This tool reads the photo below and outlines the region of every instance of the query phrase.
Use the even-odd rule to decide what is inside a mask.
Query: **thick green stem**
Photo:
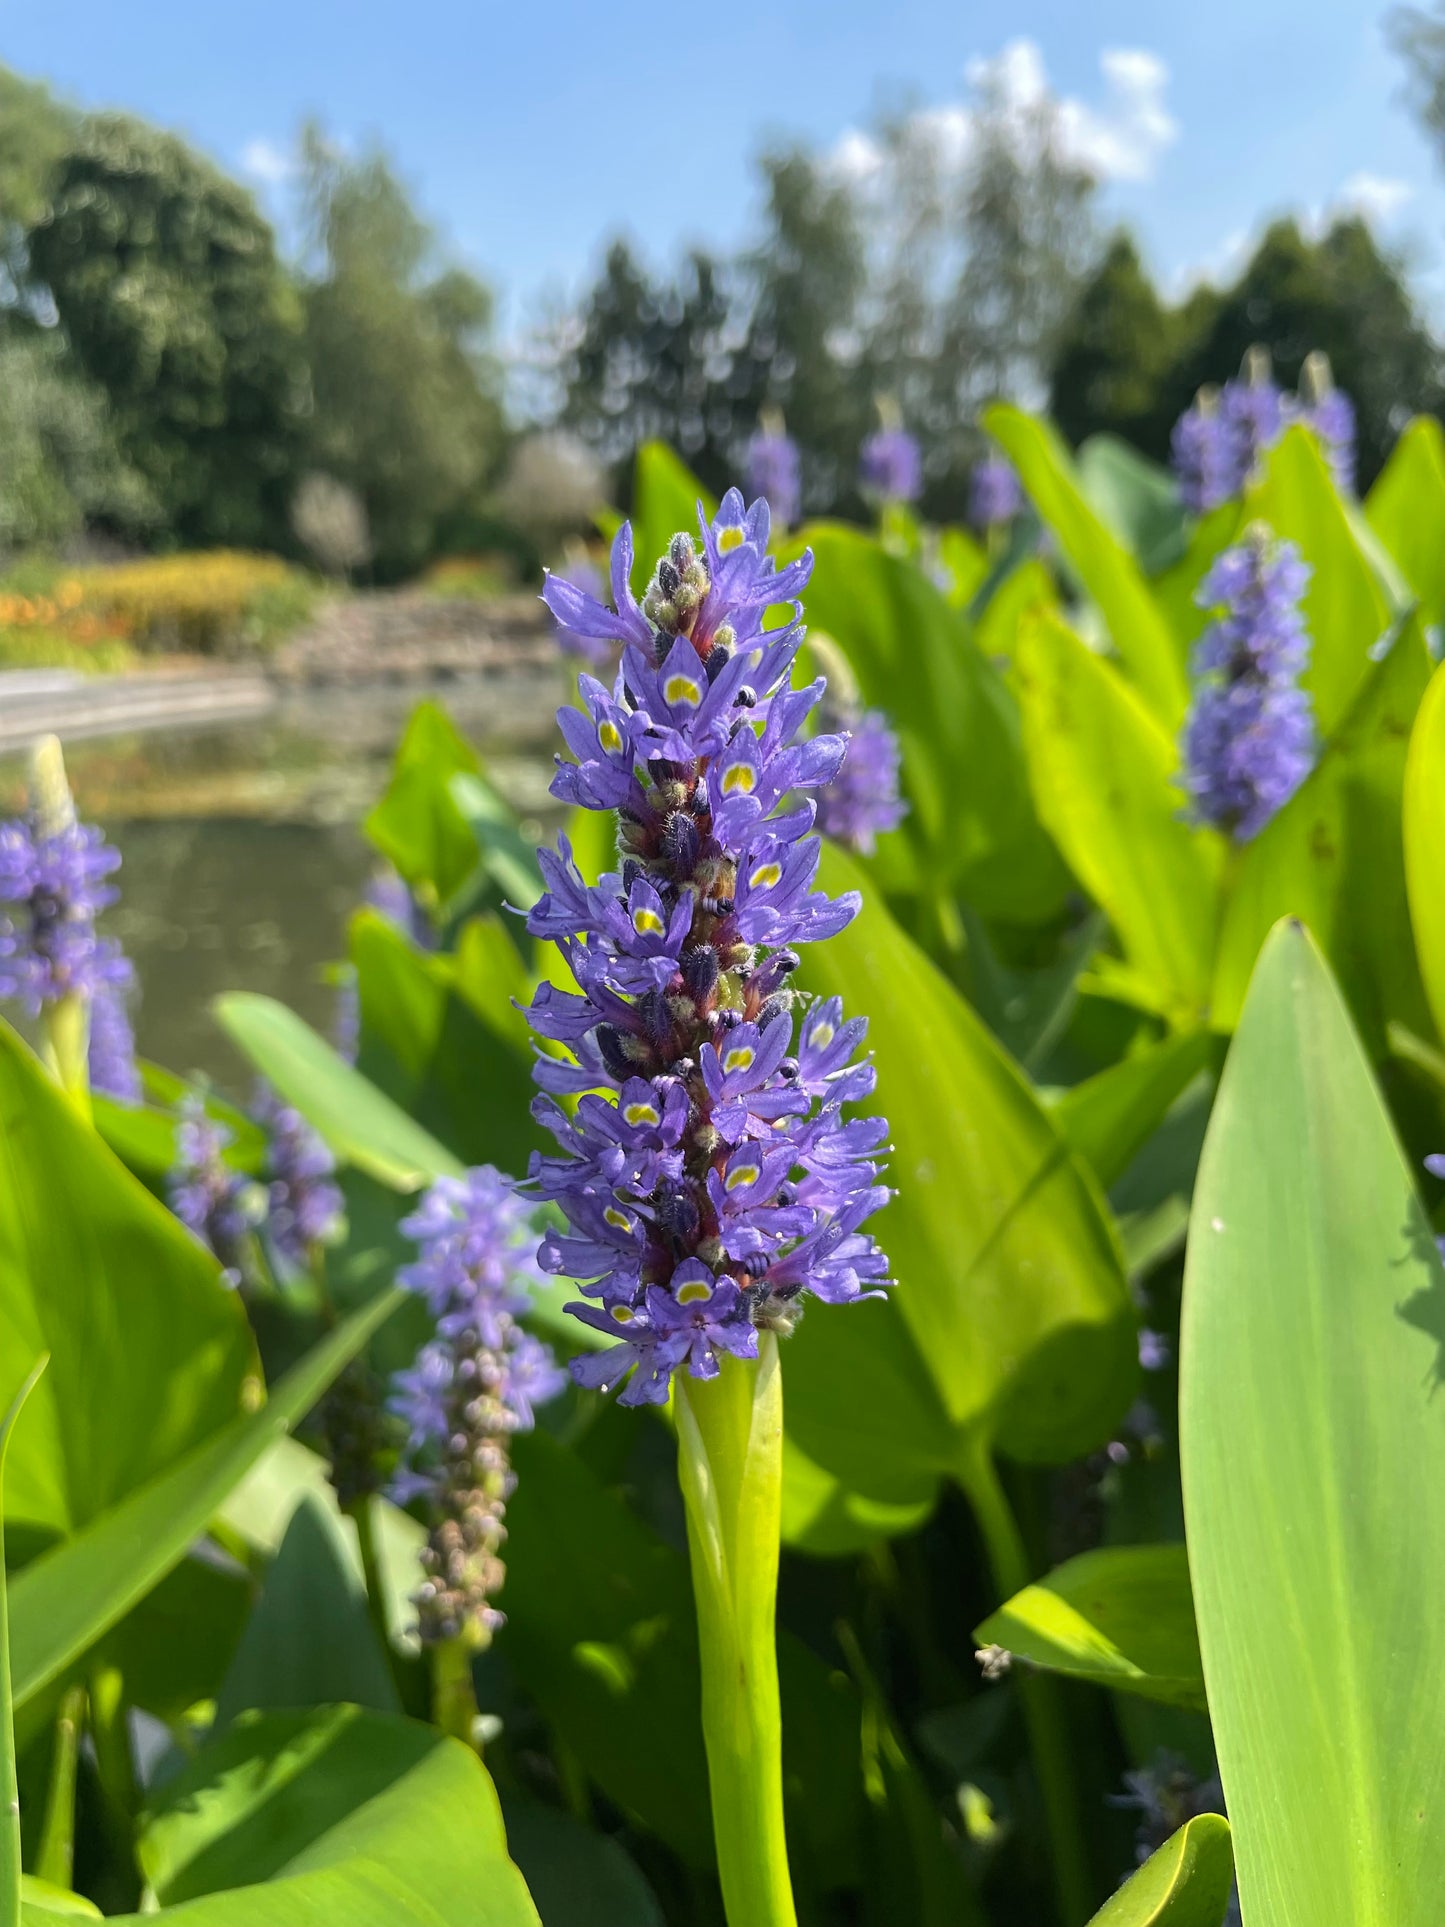
[[[703,1727],[708,1759],[716,1854],[729,1927],[797,1927],[785,1839],[780,1708],[775,1627],[782,1479],[782,1391],[776,1337],[763,1334],[757,1363],[724,1357],[719,1378],[703,1383],[678,1374],[675,1405],[701,1661]]]
[[[80,1733],[86,1706],[85,1688],[79,1685],[71,1687],[63,1696],[55,1725],[54,1746],[43,1825],[34,1870],[39,1878],[67,1891],[72,1886],[77,1769]]]
[[[140,1804],[127,1717],[123,1674],[114,1666],[98,1664],[91,1674],[89,1684],[90,1730],[100,1788],[119,1836],[128,1831]]]
[[[91,1115],[88,1051],[89,1035],[89,1006],[87,998],[73,991],[46,1009],[43,1021],[45,1053],[50,1070],[88,1122]]]
[[[1053,1681],[1020,1671],[1016,1676],[1049,1835],[1056,1892],[1064,1927],[1078,1927],[1093,1913],[1093,1889],[1081,1811],[1071,1768],[1063,1710]],[[957,1475],[974,1509],[1000,1600],[1006,1600],[1030,1583],[1029,1565],[1020,1530],[987,1445],[980,1441],[960,1462]]]
[[[472,1672],[475,1646],[464,1638],[440,1641],[431,1648],[433,1701],[433,1721],[443,1732],[480,1752],[478,1733],[480,1715]]]

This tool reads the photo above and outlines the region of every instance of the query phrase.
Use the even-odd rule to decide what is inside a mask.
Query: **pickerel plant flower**
[[[917,501],[923,492],[923,472],[921,451],[917,440],[899,425],[889,425],[879,429],[865,440],[860,451],[859,480],[865,494],[885,504],[907,504]]]
[[[265,1194],[256,1183],[226,1163],[223,1155],[234,1135],[226,1126],[208,1115],[199,1096],[190,1094],[181,1102],[177,1135],[177,1160],[168,1179],[168,1198],[173,1213],[220,1260],[227,1283],[239,1288],[246,1276],[246,1247],[265,1211]]]
[[[98,987],[91,1002],[88,1048],[89,1081],[92,1090],[128,1106],[140,1104],[144,1093],[136,1057],[135,1040],[123,988],[113,983],[104,983]]]
[[[132,969],[115,940],[98,935],[95,920],[99,912],[117,899],[118,893],[106,880],[120,864],[120,853],[107,843],[101,829],[70,820],[45,828],[37,816],[0,823],[0,912],[8,939],[7,953],[0,960],[0,995],[16,999],[33,1015],[74,993],[91,998],[103,989],[122,991],[132,982]]]
[[[1220,398],[1216,388],[1201,389],[1194,403],[1177,419],[1171,437],[1171,459],[1179,484],[1184,507],[1193,514],[1202,515],[1231,499],[1241,484],[1232,433],[1220,410]]]
[[[288,1267],[298,1271],[310,1265],[317,1247],[334,1239],[344,1222],[344,1199],[334,1179],[335,1159],[323,1140],[295,1109],[283,1103],[274,1091],[263,1085],[254,1106],[255,1119],[267,1133],[266,1181],[267,1187],[266,1235],[272,1252]]]
[[[1012,521],[1022,508],[1022,492],[1017,475],[1011,464],[1002,456],[990,455],[979,462],[971,472],[967,519],[977,531],[988,533]]]
[[[1338,489],[1344,494],[1353,494],[1356,482],[1356,413],[1349,396],[1334,386],[1329,360],[1323,352],[1316,350],[1307,355],[1301,370],[1299,386],[1299,410],[1302,418],[1316,435]]]
[[[901,753],[897,735],[882,712],[828,702],[819,710],[822,729],[844,736],[847,745],[843,763],[835,776],[817,792],[817,828],[830,839],[863,854],[872,854],[877,836],[897,827],[909,810],[899,793]]]
[[[570,629],[561,620],[555,620],[555,632],[557,641],[564,654],[582,658],[595,669],[606,665],[612,648],[606,643],[585,637]],[[605,587],[599,568],[579,545],[564,557],[565,576],[580,592],[595,596],[601,595]]]
[[[1309,639],[1298,604],[1310,573],[1292,544],[1274,541],[1263,527],[1255,524],[1241,544],[1222,553],[1196,594],[1200,606],[1221,611],[1197,644],[1194,656],[1195,696],[1183,730],[1181,783],[1190,795],[1194,815],[1244,841],[1256,835],[1296,792],[1314,765],[1316,738],[1310,698],[1297,684],[1309,654]]]
[[[784,528],[793,526],[800,520],[802,504],[802,482],[800,456],[797,445],[778,425],[766,424],[754,435],[747,448],[747,477],[749,494],[766,499],[775,518]]]
[[[632,532],[625,524],[613,545],[611,609],[550,577],[543,597],[569,628],[626,645],[614,688],[581,677],[582,708],[558,712],[575,763],[560,760],[551,791],[561,802],[616,813],[622,866],[587,886],[565,840],[539,855],[546,889],[527,919],[529,931],[558,944],[579,992],[540,985],[528,1014],[539,1039],[568,1047],[574,1061],[539,1055],[534,1115],[558,1140],[559,1156],[533,1156],[531,1183],[568,1221],[540,1246],[542,1268],[580,1281],[585,1300],[569,1309],[621,1344],[572,1362],[578,1383],[607,1390],[627,1379],[623,1403],[663,1402],[679,1366],[698,1379],[717,1376],[720,1353],[757,1358],[759,1329],[788,1330],[804,1294],[847,1303],[886,1284],[886,1260],[861,1225],[887,1198],[877,1161],[887,1128],[881,1119],[843,1117],[875,1087],[871,1063],[853,1061],[867,1027],[832,998],[805,1008],[794,1040],[796,944],[833,936],[858,912],[855,892],[833,901],[814,887],[820,855],[813,803],[802,794],[836,778],[846,745],[836,734],[798,735],[825,686],[792,687],[791,670],[802,636],[799,594],[813,569],[811,552],[780,570],[768,554],[769,506],[729,491],[710,526],[700,509],[701,548],[685,532],[674,536],[639,607],[630,587]],[[768,610],[792,605],[783,626],[765,627]],[[555,1100],[569,1093],[581,1099],[571,1116]]]
[[[461,1639],[480,1647],[504,1620],[492,1602],[503,1581],[504,1510],[516,1483],[510,1460],[510,1437],[533,1426],[535,1407],[559,1393],[566,1382],[548,1347],[519,1324],[540,1281],[527,1207],[508,1179],[488,1165],[438,1180],[400,1228],[420,1246],[418,1261],[399,1272],[398,1282],[426,1302],[436,1330],[411,1367],[395,1375],[388,1407],[406,1426],[406,1439],[390,1493],[399,1505],[422,1501],[430,1536],[421,1556],[425,1578],[415,1598],[420,1639],[431,1644]]]

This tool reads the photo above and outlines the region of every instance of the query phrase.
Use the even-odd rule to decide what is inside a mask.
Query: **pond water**
[[[377,864],[357,825],[385,787],[392,753],[413,705],[426,696],[441,701],[483,755],[489,775],[539,837],[555,815],[546,787],[552,768],[553,712],[563,693],[560,673],[499,676],[432,687],[405,684],[297,692],[262,719],[235,725],[111,738],[67,747],[67,764],[80,815],[101,823],[122,854],[121,901],[105,915],[104,927],[123,941],[141,980],[136,1026],[140,1052],[182,1073],[201,1071],[243,1094],[249,1077],[209,1014],[211,999],[226,989],[253,989],[284,999],[324,1032],[330,1029],[336,996],[327,969],[346,953],[346,924]],[[7,815],[23,801],[23,760],[0,758],[0,804]]]

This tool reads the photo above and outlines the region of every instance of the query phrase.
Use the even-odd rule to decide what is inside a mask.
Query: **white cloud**
[[[1339,205],[1358,213],[1373,224],[1384,225],[1390,222],[1413,196],[1414,190],[1411,184],[1400,179],[1384,177],[1365,170],[1352,175],[1343,185],[1338,196]]]
[[[278,144],[264,137],[258,137],[249,141],[242,150],[241,166],[248,175],[267,186],[278,186],[290,179],[295,171],[295,161],[291,154]]]
[[[1052,101],[1056,109],[1054,135],[1066,157],[1087,168],[1101,180],[1145,181],[1151,178],[1161,153],[1178,137],[1178,126],[1166,107],[1169,69],[1157,55],[1145,49],[1104,49],[1099,62],[1104,84],[1102,103],[1096,105],[1072,96],[1052,96],[1040,48],[1032,40],[1021,38],[1008,43],[993,57],[976,56],[967,63],[964,77],[972,94],[983,96],[1014,130],[1021,147],[1036,137],[1037,110]],[[917,111],[909,118],[909,130],[929,143],[946,169],[962,169],[974,142],[978,105],[966,100]],[[874,177],[885,163],[885,149],[873,135],[855,128],[847,130],[832,152],[833,168],[845,178],[862,183]]]

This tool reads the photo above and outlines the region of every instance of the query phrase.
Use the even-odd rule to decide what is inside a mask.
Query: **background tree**
[[[1072,316],[1058,345],[1051,376],[1050,408],[1063,433],[1076,444],[1105,427],[1158,456],[1165,452],[1156,446],[1160,391],[1180,342],[1182,316],[1163,302],[1142,263],[1133,238],[1120,231],[1112,240],[1099,264],[1082,288]]]
[[[185,543],[273,544],[283,539],[305,389],[299,305],[275,252],[273,236],[247,193],[174,137],[124,115],[84,116],[53,166],[47,203],[27,232],[28,274],[49,296],[79,371],[106,393],[122,451],[144,479],[174,537]]]
[[[304,286],[305,342],[314,399],[312,462],[355,490],[365,505],[378,574],[393,578],[417,567],[432,551],[440,524],[478,494],[497,466],[503,439],[498,372],[488,348],[493,306],[488,290],[471,275],[440,260],[436,237],[414,208],[383,153],[374,151],[349,160],[312,127],[302,135],[302,194],[309,239]]]

